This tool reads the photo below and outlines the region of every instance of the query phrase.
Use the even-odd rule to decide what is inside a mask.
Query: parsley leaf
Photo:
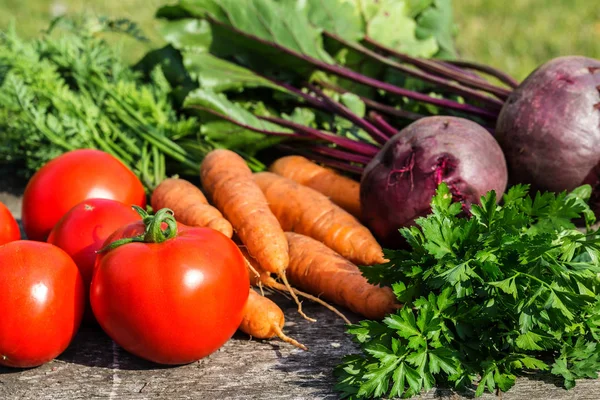
[[[527,185],[513,186],[500,200],[493,191],[482,197],[480,203],[472,206],[469,218],[460,218],[461,204],[453,203],[446,184],[441,184],[432,200],[432,214],[416,221],[416,226],[400,230],[411,250],[386,251],[387,264],[360,268],[370,282],[390,285],[404,307],[381,321],[363,321],[349,328],[363,353],[347,356],[335,371],[338,381],[337,389],[347,398],[374,398],[386,396],[409,397],[430,389],[435,385],[450,385],[458,389],[478,385],[475,393],[478,397],[486,391],[508,391],[525,370],[546,370],[563,377],[565,388],[571,388],[579,378],[596,378],[600,365],[600,233],[589,228],[595,217],[586,203],[590,193],[590,186],[582,186],[569,193],[537,193],[531,196]],[[576,229],[575,220],[586,222],[586,232]]]

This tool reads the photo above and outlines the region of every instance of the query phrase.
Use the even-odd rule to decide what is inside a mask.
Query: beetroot
[[[443,181],[448,185],[455,200],[462,202],[465,210],[489,190],[495,190],[499,199],[506,188],[507,180],[507,168],[503,153],[495,139],[485,129],[473,122],[462,118],[437,116],[424,118],[411,124],[392,137],[367,166],[361,180],[360,195],[364,221],[385,247],[399,247],[403,241],[397,229],[414,224],[415,218],[426,215],[431,211],[430,202],[439,184]]]
[[[596,211],[600,210],[599,194],[600,184],[600,61],[583,57],[570,56],[555,59],[541,66],[535,71],[511,94],[503,107],[497,123],[496,137],[505,153],[511,182],[532,184],[532,189],[554,191],[571,190],[584,183],[590,183],[595,190],[590,203]]]

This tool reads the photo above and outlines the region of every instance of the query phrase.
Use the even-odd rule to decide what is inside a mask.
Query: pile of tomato
[[[230,339],[240,324],[249,289],[248,275],[243,257],[235,243],[224,235],[209,228],[194,228],[177,223],[169,209],[146,211],[146,193],[139,179],[119,160],[102,151],[86,149],[65,153],[46,164],[28,182],[23,197],[22,222],[27,240],[22,239],[18,225],[8,209],[0,202],[0,365],[22,368],[39,366],[55,358],[67,348],[83,324],[101,329],[124,349],[144,359],[163,364],[183,364],[195,361],[214,352]]]

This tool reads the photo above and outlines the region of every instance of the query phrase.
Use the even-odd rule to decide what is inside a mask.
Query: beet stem
[[[384,144],[388,138],[374,126],[367,121],[361,118],[350,110],[342,105],[334,101],[317,88],[312,85],[307,85],[309,89],[315,93],[316,95],[321,97],[321,99],[315,97],[287,83],[279,81],[273,78],[258,74],[264,78],[298,96],[306,101],[309,105],[318,109],[334,113],[339,115],[347,119],[362,128],[374,138],[379,143]]]
[[[337,41],[347,47],[361,54],[399,71],[405,74],[436,85],[439,87],[447,89],[454,93],[473,100],[479,101],[485,104],[493,110],[498,110],[502,108],[503,102],[487,96],[482,93],[467,87],[462,86],[449,80],[415,69],[409,68],[392,60],[380,55],[373,51],[357,43],[349,42],[334,34],[324,31],[325,35]],[[497,95],[497,93],[491,92],[492,94]]]
[[[275,117],[257,116],[260,119],[267,121],[302,132],[315,137],[326,140],[339,146],[363,155],[370,156],[374,156],[379,150],[379,148],[369,144],[338,136],[332,133],[326,133],[317,129],[299,124],[294,122]]]
[[[393,136],[400,131],[385,120],[383,116],[373,111],[369,111],[369,119],[377,126],[383,131],[387,133],[388,137]]]
[[[290,84],[283,82],[271,77],[256,72],[256,74],[263,78],[268,80],[274,84],[281,87],[303,99],[309,104],[316,108],[320,109],[325,111],[334,112],[331,107],[326,104],[321,100],[307,93],[306,93]]]
[[[355,165],[349,164],[318,155],[302,149],[297,148],[284,145],[277,145],[278,148],[288,151],[293,154],[299,154],[304,156],[312,160],[337,169],[355,174],[362,175],[364,168]]]
[[[482,82],[478,79],[473,78],[465,74],[458,73],[436,62],[410,56],[385,46],[368,37],[365,37],[365,42],[383,51],[388,54],[397,58],[404,62],[415,66],[427,71],[435,73],[457,81],[469,87],[486,91],[495,95],[502,100],[506,99],[511,92],[510,90],[500,87],[494,85],[486,82]]]
[[[309,84],[306,86],[317,95],[321,97],[322,101],[326,103],[330,108],[334,109],[336,113],[350,121],[364,130],[375,140],[381,144],[385,144],[389,138],[375,126],[368,121],[355,114],[349,109],[343,105],[334,101],[334,100],[330,98],[318,88],[313,85]]]
[[[325,146],[307,146],[306,149],[313,151],[320,154],[332,156],[332,157],[347,161],[360,163],[364,164],[368,164],[373,157],[369,157],[347,152],[342,150],[337,149]]]
[[[475,115],[494,120],[498,118],[498,112],[494,112],[467,104],[462,104],[458,102],[450,100],[435,98],[422,93],[412,91],[392,85],[382,81],[362,75],[352,70],[333,64],[329,64],[306,55],[301,54],[280,45],[247,33],[240,30],[232,26],[217,20],[210,16],[205,16],[206,20],[213,24],[223,27],[239,35],[267,46],[304,61],[312,65],[316,68],[356,82],[415,100],[445,108],[451,109],[469,114]]]
[[[389,115],[410,120],[418,120],[427,116],[420,114],[395,108],[391,106],[380,103],[368,98],[359,95],[360,98],[368,107]],[[318,82],[323,87],[335,91],[339,93],[348,93],[348,91],[340,87],[330,83],[326,82]]]
[[[296,132],[291,133],[271,131],[258,128],[240,122],[232,118],[206,107],[195,105],[190,105],[185,107],[186,108],[196,109],[202,111],[206,112],[213,115],[246,129],[259,133],[275,136],[300,138],[300,134]]]
[[[441,65],[458,73],[467,75],[481,82],[487,82],[485,78],[479,75],[472,70],[466,69],[464,69],[458,66],[452,64],[446,60],[432,60],[434,61]]]
[[[480,64],[472,62],[459,60],[444,60],[439,63],[446,63],[458,67],[460,67],[478,71],[485,73],[496,78],[510,87],[514,89],[519,86],[519,82],[514,78],[506,73],[503,72],[490,66]]]

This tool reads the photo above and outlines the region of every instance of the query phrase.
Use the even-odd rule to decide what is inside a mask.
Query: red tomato
[[[81,201],[92,198],[104,198],[120,201],[129,205],[134,204],[145,208],[146,198],[143,186],[139,179],[123,164],[110,154],[98,150],[88,149],[82,149],[66,153],[52,160],[45,165],[31,178],[24,192],[22,211],[22,220],[25,232],[30,240],[45,240],[50,231],[60,218]]]
[[[90,299],[87,295],[92,277],[94,265],[97,256],[96,251],[100,250],[107,238],[120,227],[141,220],[140,215],[130,206],[115,200],[103,199],[88,199],[75,206],[61,218],[51,231],[47,241],[66,251],[73,259],[81,272],[86,290],[86,299]],[[90,309],[87,307],[83,317],[86,322],[90,322],[94,320]]]
[[[84,305],[84,289],[82,277],[77,267],[70,257],[61,249],[48,243],[21,240],[9,243],[0,247],[0,365],[22,368],[38,366],[55,358],[67,348],[78,330],[81,321]]]
[[[216,351],[235,333],[242,319],[242,311],[249,293],[249,279],[243,256],[233,241],[217,231],[209,228],[192,228],[179,225],[176,236],[160,243],[130,243],[122,245],[99,255],[91,285],[90,298],[92,309],[99,324],[114,341],[126,350],[140,357],[160,364],[184,364],[198,360]],[[120,238],[140,235],[144,230],[144,224],[140,222],[119,229],[105,243],[111,243]]]
[[[4,204],[0,202],[0,245],[13,241],[20,239],[20,230],[18,224],[13,216],[9,210]]]

